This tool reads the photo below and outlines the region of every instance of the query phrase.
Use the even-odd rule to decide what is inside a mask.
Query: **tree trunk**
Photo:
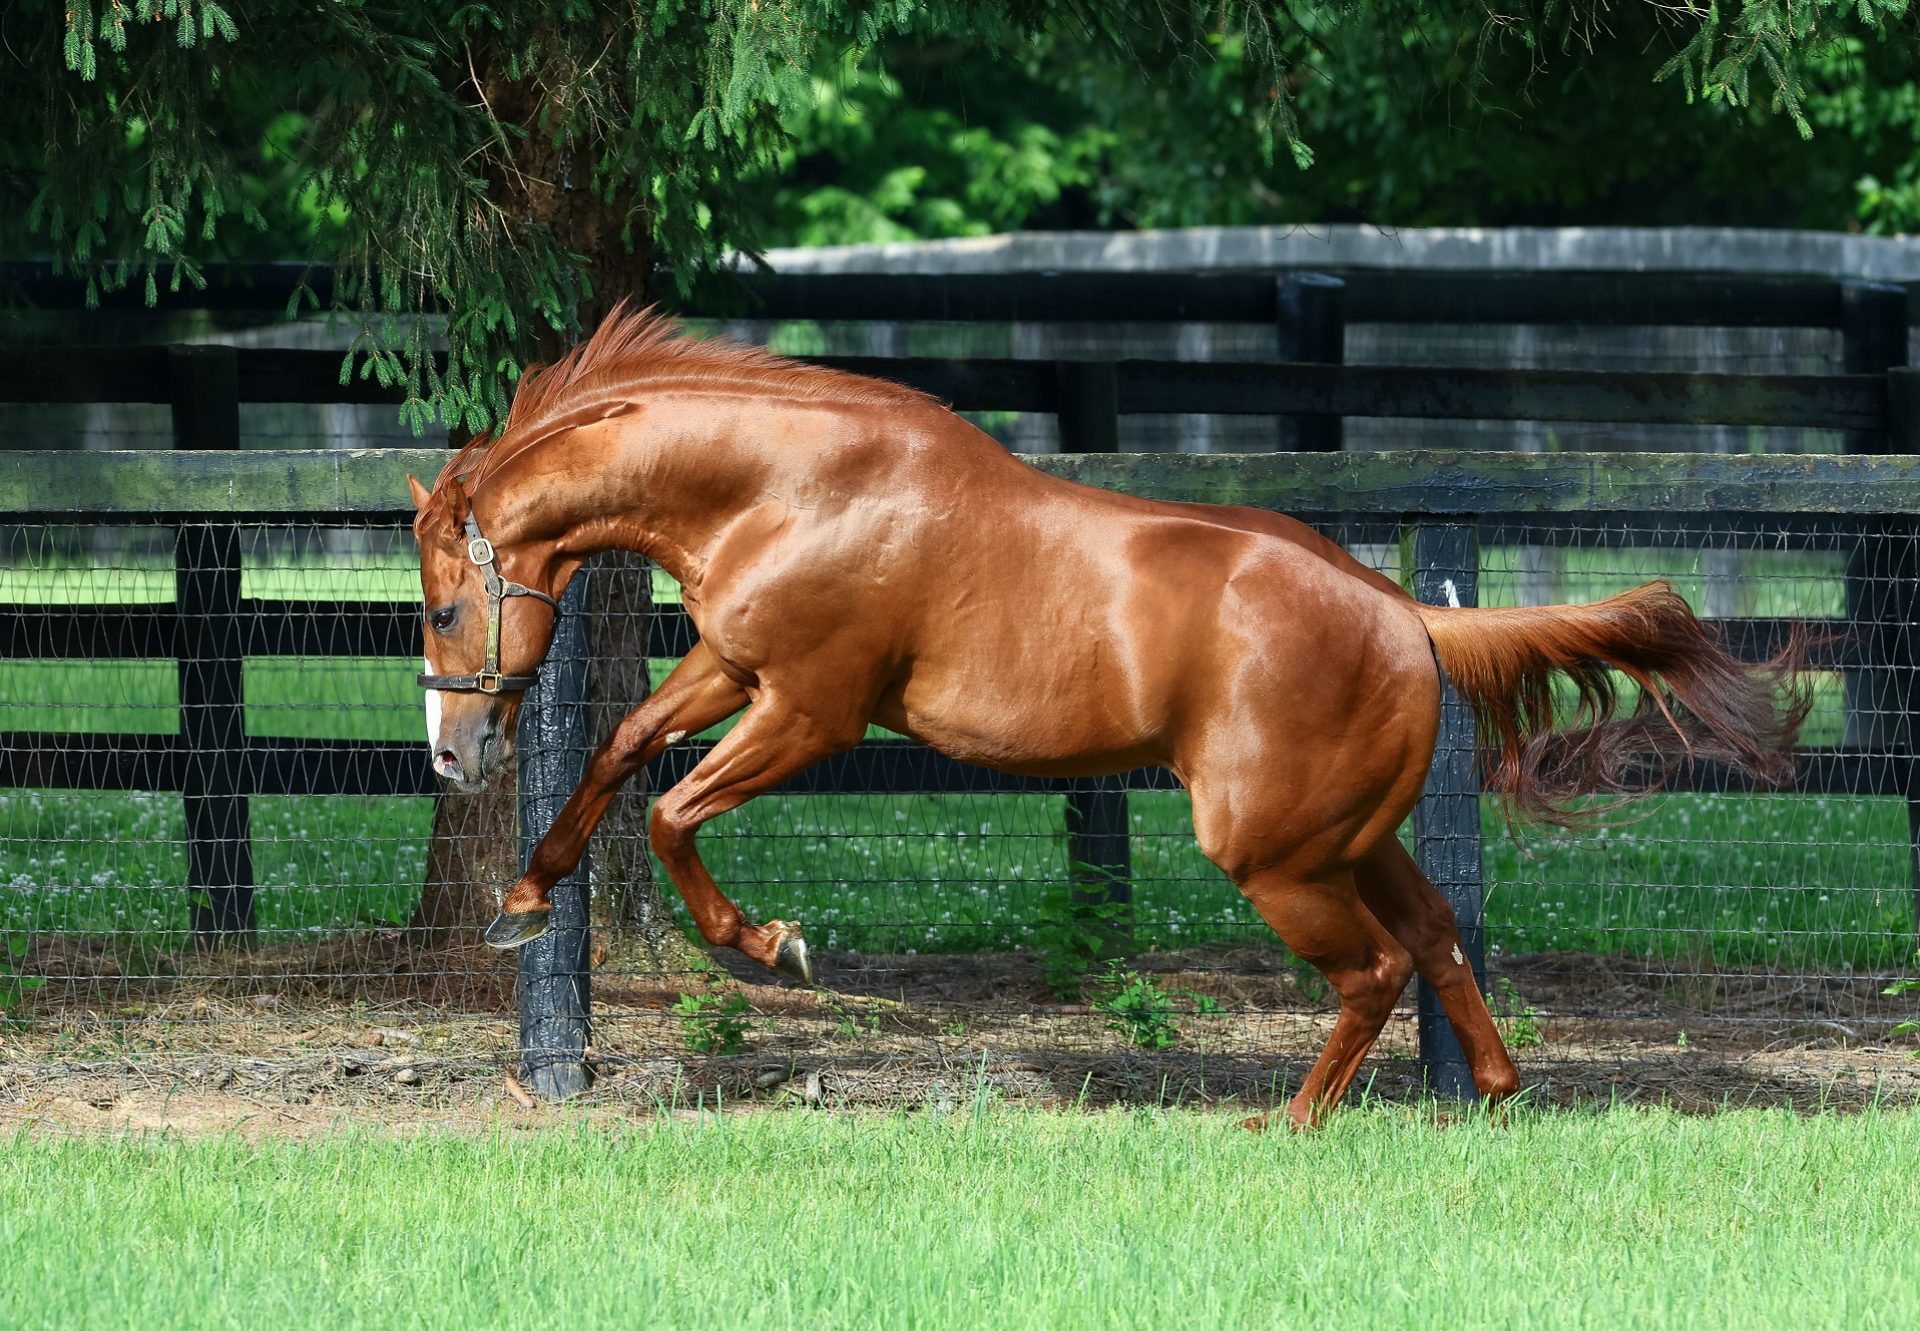
[[[507,769],[490,790],[470,795],[443,790],[436,794],[434,823],[421,899],[408,929],[417,944],[432,947],[463,941],[453,931],[484,926],[497,910],[499,901],[520,872],[516,819],[517,773]]]
[[[647,784],[642,772],[616,796],[594,837],[591,849],[591,917],[595,932],[592,953],[595,968],[623,972],[660,973],[687,969],[692,950],[663,898],[653,871],[646,838]],[[590,566],[588,600],[593,616],[590,626],[589,721],[591,740],[596,748],[649,693],[648,642],[652,607],[650,563],[634,552],[608,552]]]
[[[587,187],[585,164],[596,159],[596,144],[578,142],[563,148],[543,128],[543,109],[533,80],[506,78],[507,62],[496,57],[480,64],[480,87],[495,115],[529,131],[515,142],[511,170],[489,171],[489,198],[509,213],[552,231],[567,251],[584,256],[591,293],[577,308],[579,326],[589,333],[621,298],[645,300],[654,262],[644,202],[623,188],[609,196]],[[645,841],[646,791],[643,773],[618,795],[590,844],[594,965],[655,972],[687,969],[693,953],[654,881]],[[472,797],[442,793],[438,798],[427,882],[415,924],[431,933],[455,926],[483,926],[497,907],[498,896],[519,876],[515,774],[506,772],[494,788]],[[647,647],[651,600],[650,567],[639,556],[615,552],[589,565],[591,742],[596,746],[650,692]],[[540,351],[549,361],[567,350],[567,340],[554,335]]]

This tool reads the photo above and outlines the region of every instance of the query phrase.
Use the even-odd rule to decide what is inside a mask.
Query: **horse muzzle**
[[[484,791],[506,763],[512,760],[513,744],[506,738],[499,717],[490,715],[475,739],[444,737],[431,756],[434,772],[460,793],[471,794]]]

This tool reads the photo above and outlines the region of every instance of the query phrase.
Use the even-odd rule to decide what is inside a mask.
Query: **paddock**
[[[242,1093],[288,1104],[430,1103],[459,1111],[521,1091],[592,1082],[587,1102],[960,1104],[984,1087],[1017,1102],[1277,1103],[1306,1068],[1332,1017],[1329,999],[1198,853],[1173,779],[1148,770],[1101,782],[1038,781],[963,767],[883,733],[719,822],[704,837],[722,883],[758,915],[803,919],[823,959],[819,991],[783,987],[750,965],[649,971],[588,915],[587,886],[647,870],[636,817],[620,818],[560,902],[563,928],[517,961],[474,947],[470,931],[414,930],[439,796],[420,739],[418,595],[404,476],[438,471],[441,449],[277,450],[241,436],[260,404],[395,401],[395,389],[339,379],[339,356],[323,351],[142,347],[26,352],[0,386],[7,403],[149,403],[169,414],[176,450],[0,453],[0,939],[0,1097],[118,1103],[160,1083],[212,1101]],[[1541,1099],[1838,1105],[1920,1100],[1920,1072],[1895,1031],[1913,1002],[1882,991],[1914,970],[1920,782],[1911,757],[1920,655],[1914,612],[1920,438],[1903,290],[1813,282],[1362,282],[1281,274],[1168,281],[1065,279],[768,285],[751,331],[829,362],[927,387],[1062,475],[1151,497],[1257,505],[1305,517],[1429,602],[1495,605],[1590,599],[1665,576],[1750,660],[1765,659],[1800,622],[1816,630],[1816,703],[1793,789],[1760,793],[1703,764],[1610,827],[1557,839],[1507,831],[1479,790],[1471,727],[1455,707],[1407,838],[1458,914],[1518,1063]],[[1838,351],[1812,373],[1347,364],[1344,324],[1422,319],[1647,327],[1787,326],[1822,330]],[[519,833],[535,837],[609,717],[633,701],[596,692],[594,642],[639,643],[656,681],[693,639],[670,580],[625,566],[590,569],[523,728]],[[1093,323],[1179,300],[1178,316],[1267,329],[1277,361],[847,355],[834,321],[928,322],[894,350],[925,350],[1047,307]],[[1755,452],[1383,450],[1366,442],[1397,420],[1597,429],[1665,441],[1744,433]],[[1462,1088],[1451,1036],[1411,988],[1370,1069],[1372,1092],[1400,1099]],[[1099,977],[1113,963],[1165,998],[1165,1044],[1147,1048]],[[1080,991],[1061,997],[1057,935],[1090,919],[1108,936]],[[645,791],[664,790],[703,752],[710,734],[669,752],[646,776]],[[1197,436],[1261,452],[1136,451]]]

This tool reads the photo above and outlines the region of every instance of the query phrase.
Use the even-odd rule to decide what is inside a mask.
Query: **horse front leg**
[[[485,942],[497,948],[515,948],[542,936],[550,926],[552,886],[577,867],[593,832],[621,786],[670,745],[739,711],[748,701],[745,692],[722,673],[711,651],[697,643],[650,698],[628,715],[593,755],[580,783],[534,851],[524,874],[503,899],[501,910],[485,932]]]

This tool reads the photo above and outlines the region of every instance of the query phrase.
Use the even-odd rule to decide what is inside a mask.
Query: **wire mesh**
[[[267,1078],[289,1096],[358,1076],[516,1059],[512,959],[476,946],[476,930],[520,868],[515,800],[436,791],[420,739],[417,562],[399,520],[299,525],[105,525],[0,529],[0,603],[9,649],[0,689],[0,1070],[92,1060]],[[596,1066],[653,1095],[691,1075],[738,1093],[826,1058],[886,1099],[906,1064],[961,1070],[926,1091],[952,1095],[988,1053],[994,1085],[1009,1092],[1162,1094],[1169,1075],[1212,1093],[1273,1097],[1305,1069],[1330,1026],[1332,999],[1199,852],[1171,777],[1006,789],[886,746],[846,771],[811,773],[709,825],[701,844],[720,885],[755,919],[801,919],[823,960],[824,992],[776,989],[753,964],[686,946],[684,911],[645,848],[646,802],[725,726],[672,755],[619,798],[591,849]],[[1509,833],[1487,800],[1479,822],[1493,1007],[1524,1062],[1598,1094],[1650,1072],[1650,1050],[1693,1068],[1713,1057],[1703,1094],[1752,1094],[1789,1073],[1888,1085],[1902,1003],[1880,991],[1916,965],[1910,713],[1915,536],[1900,522],[1667,517],[1482,523],[1477,580],[1482,605],[1581,601],[1664,576],[1753,656],[1799,618],[1830,631],[1816,671],[1808,791],[1775,794],[1715,788],[1710,773],[1645,800],[1619,824],[1565,837]],[[1350,324],[1343,349],[1350,363],[1807,374],[1843,368],[1836,331]],[[1271,326],[748,322],[706,325],[790,354],[1257,361],[1278,355]],[[590,738],[603,736],[692,641],[672,581],[630,557],[589,568]],[[1831,431],[1349,418],[1345,446],[1832,452],[1848,441]],[[174,441],[165,406],[5,404],[0,415],[14,447],[164,448]],[[1124,863],[1126,915],[1099,917],[1126,971],[1147,977],[1198,1070],[1147,1061],[1085,941],[1088,899]],[[243,447],[361,447],[418,443],[387,407],[242,404]],[[1119,443],[1126,451],[1266,451],[1282,436],[1276,417],[1124,416]],[[128,324],[118,341],[193,339],[337,349],[340,329],[216,327]],[[1364,560],[1407,582],[1409,551],[1395,515],[1348,514],[1319,524]],[[1053,415],[987,411],[971,418],[1019,452],[1057,450]],[[1411,993],[1383,1039],[1389,1077],[1410,1078]],[[247,936],[210,943],[250,884]]]
[[[0,541],[0,592],[10,652],[0,694],[6,785],[0,792],[0,999],[11,1060],[52,1063],[88,1049],[135,1062],[300,1054],[333,1078],[425,1057],[499,1059],[513,1055],[512,960],[474,945],[475,931],[520,867],[512,800],[437,792],[426,766],[417,670],[417,562],[410,535],[398,524],[11,527]],[[1586,601],[1662,576],[1754,657],[1803,619],[1821,628],[1807,792],[1753,793],[1700,777],[1647,799],[1618,824],[1567,836],[1507,835],[1498,808],[1483,800],[1481,841],[1493,1006],[1536,1063],[1582,1060],[1612,1076],[1631,1050],[1701,1046],[1741,1059],[1849,1070],[1908,1013],[1880,992],[1915,959],[1906,701],[1920,695],[1905,639],[1917,558],[1911,523],[1673,517],[1482,523],[1477,589],[1484,606]],[[1291,957],[1193,843],[1185,796],[1169,776],[1009,790],[895,744],[852,769],[814,772],[710,824],[701,837],[706,863],[752,919],[800,919],[822,957],[827,993],[774,989],[752,963],[717,957],[745,981],[744,1057],[786,1063],[827,1047],[887,1068],[910,1059],[1047,1058],[1050,1077],[1130,1047],[1109,986],[1049,988],[1049,967],[1092,931],[1129,930],[1120,966],[1151,978],[1183,1051],[1212,1059],[1234,1085],[1311,1059],[1333,1007],[1314,973]],[[645,850],[646,785],[623,795],[589,852],[595,898],[595,1058],[657,1077],[725,1027],[717,964],[684,944],[684,913]],[[589,569],[591,738],[597,739],[664,674],[692,636],[672,581],[631,556]],[[1087,818],[1117,818],[1130,902],[1088,926]],[[1320,525],[1368,563],[1404,580],[1409,549],[1394,515],[1347,515]],[[220,616],[179,614],[224,531],[238,560]],[[246,937],[206,937],[206,926],[246,888]],[[1383,1047],[1404,1056],[1413,1043],[1410,994]],[[648,775],[670,781],[724,725]]]
[[[1508,837],[1488,811],[1485,846],[1491,967],[1496,983],[1569,1016],[1604,1018],[1647,1037],[1681,1041],[1707,1027],[1739,1028],[1760,1041],[1880,1040],[1898,1009],[1880,991],[1915,958],[1916,914],[1905,767],[1914,669],[1900,641],[1914,569],[1913,534],[1880,527],[1757,531],[1736,522],[1716,519],[1626,532],[1597,527],[1508,526],[1481,553],[1481,604],[1514,605],[1593,600],[1654,577],[1667,579],[1753,661],[1781,647],[1790,621],[1809,621],[1820,639],[1810,682],[1815,702],[1802,736],[1801,791],[1744,791],[1703,773],[1688,788],[1655,793],[1612,825],[1575,835]]]

